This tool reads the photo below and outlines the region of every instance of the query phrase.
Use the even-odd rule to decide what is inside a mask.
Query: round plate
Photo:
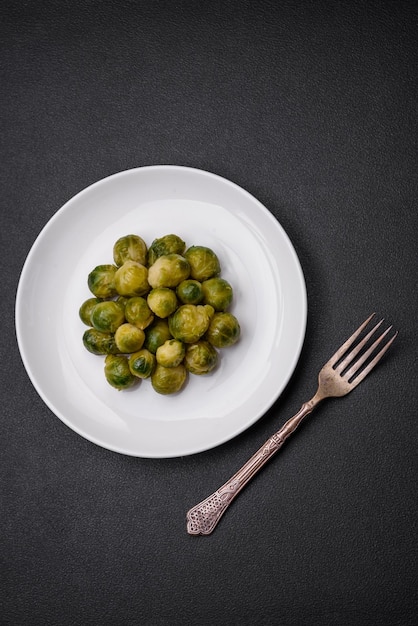
[[[234,437],[259,419],[276,400],[286,385],[298,361],[305,333],[307,310],[305,282],[296,253],[283,228],[268,210],[246,191],[222,177],[197,169],[175,166],[149,166],[125,171],[106,178],[85,189],[64,205],[45,226],[32,247],[22,270],[16,298],[16,332],[23,363],[36,390],[47,405],[63,422],[85,438],[107,449],[137,457],[171,457],[188,455],[212,448]],[[92,296],[87,287],[87,275],[95,266],[112,262],[113,242],[127,233],[137,233],[150,245],[154,239],[175,232],[189,245],[203,245],[212,248],[218,255],[222,269],[221,275],[233,285],[234,299],[231,309],[241,324],[241,338],[237,344],[220,352],[220,366],[208,376],[190,376],[185,388],[173,397],[156,394],[147,379],[130,391],[117,391],[108,385],[103,374],[104,358],[87,353],[81,341],[85,328],[77,313],[82,302]]]

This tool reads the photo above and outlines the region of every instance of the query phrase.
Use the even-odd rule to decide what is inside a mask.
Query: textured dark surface
[[[0,624],[5,625],[77,625],[278,624],[282,626],[327,625],[413,625],[417,618],[417,334],[417,2],[185,2],[31,2],[12,2],[2,1],[0,26],[1,116],[1,334]],[[14,335],[14,301],[20,270],[39,231],[67,200],[91,183],[118,171],[150,164],[175,164],[202,168],[231,179],[255,195],[279,219],[294,244],[305,273],[309,307],[307,335],[300,362],[284,394],[261,420],[238,438],[214,450],[181,459],[151,460],[125,457],[90,444],[61,423],[39,399],[23,367]],[[185,511],[217,488],[313,393],[317,371],[346,334],[375,309],[401,330],[397,343],[374,375],[345,400],[330,402],[318,410],[231,507],[212,536],[197,538],[186,535]]]

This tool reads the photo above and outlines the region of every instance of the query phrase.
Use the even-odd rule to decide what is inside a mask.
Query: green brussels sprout
[[[150,289],[147,278],[148,276],[148,271],[145,266],[135,261],[131,261],[127,260],[122,266],[118,268],[115,274],[114,282],[117,294],[124,296],[141,296],[147,293]]]
[[[207,279],[202,283],[203,301],[206,304],[210,304],[217,311],[225,311],[231,304],[233,296],[233,291],[231,285],[223,278],[217,277]]]
[[[81,304],[79,311],[79,316],[82,322],[86,325],[90,327],[92,325],[91,320],[91,312],[95,305],[102,301],[98,298],[90,298],[85,301]]]
[[[146,299],[141,296],[137,296],[129,299],[125,306],[125,317],[128,322],[139,328],[144,329],[148,327],[152,323],[154,316],[148,304]]]
[[[144,240],[137,235],[129,234],[118,239],[113,246],[113,257],[115,264],[119,267],[129,260],[137,262],[145,266],[147,262],[147,246]]]
[[[186,304],[180,306],[172,316],[168,320],[170,332],[174,338],[187,343],[194,343],[200,339],[208,329],[211,317],[214,311],[212,307],[208,305],[196,305]]]
[[[125,323],[118,327],[115,333],[115,343],[120,353],[132,353],[141,349],[145,339],[145,334],[143,330],[129,323]]]
[[[160,318],[166,318],[176,310],[177,306],[177,298],[175,292],[171,289],[167,287],[159,287],[151,290],[147,297],[147,302],[151,310]]]
[[[110,333],[104,333],[92,328],[88,328],[83,335],[83,345],[89,352],[96,355],[115,354],[119,352],[115,342],[114,335]]]
[[[122,355],[106,355],[104,370],[107,382],[113,387],[119,390],[131,388],[137,381],[137,378],[132,374],[129,368],[128,359]]]
[[[157,363],[155,368],[151,376],[151,382],[155,391],[163,395],[172,394],[180,391],[187,379],[187,372],[185,366],[181,364],[175,367],[165,367]]]
[[[129,367],[132,374],[137,377],[144,379],[150,377],[154,369],[155,363],[155,357],[152,353],[145,349],[142,349],[132,354],[129,358]]]
[[[216,312],[210,322],[205,338],[216,348],[223,348],[231,346],[238,341],[240,334],[240,326],[238,321],[235,316],[227,312]]]
[[[189,263],[190,267],[190,277],[201,282],[218,275],[221,270],[219,260],[215,253],[209,248],[202,246],[190,246],[183,255]]]
[[[174,254],[164,255],[158,258],[153,265],[151,265],[148,271],[148,281],[152,288],[163,287],[175,287],[181,282],[189,277],[190,271],[190,265],[182,255],[172,253]]]
[[[170,332],[168,322],[167,320],[157,319],[152,325],[145,330],[145,337],[144,348],[155,354],[158,347],[162,345],[166,341],[173,338]]]
[[[114,333],[119,326],[125,321],[124,307],[116,301],[111,300],[100,302],[93,307],[91,314],[91,325],[97,330],[104,332]]]
[[[202,301],[203,297],[203,292],[201,283],[199,281],[192,279],[188,279],[183,281],[177,286],[176,291],[177,296],[183,304],[198,304]]]
[[[187,346],[184,362],[186,369],[191,373],[197,375],[203,375],[209,373],[216,367],[218,360],[218,354],[215,348],[207,341],[201,339],[201,341]]]
[[[224,279],[219,277],[215,277],[202,282],[202,288],[204,296],[203,300],[205,304],[211,305],[215,311],[225,311],[231,304],[233,297],[233,290],[230,284]]]
[[[156,354],[156,358],[157,362],[165,367],[175,367],[181,363],[185,355],[185,348],[184,344],[180,341],[175,339],[168,340],[162,345],[157,348]]]
[[[169,234],[153,241],[148,251],[148,265],[152,265],[159,257],[171,254],[183,254],[186,244],[181,238],[174,234]]]
[[[115,276],[117,269],[117,267],[113,265],[107,264],[105,265],[100,265],[96,267],[89,273],[87,281],[90,291],[98,298],[111,298],[117,295],[115,283]]]

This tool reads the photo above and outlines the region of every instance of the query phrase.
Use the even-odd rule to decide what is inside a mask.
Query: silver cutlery
[[[334,354],[319,372],[317,391],[311,399],[303,404],[299,411],[262,445],[259,449],[231,478],[212,494],[187,512],[187,532],[192,535],[209,535],[215,528],[227,508],[244,487],[264,466],[281,447],[285,441],[296,429],[305,417],[314,410],[320,402],[327,398],[345,396],[355,388],[373,369],[393,342],[398,333],[396,332],[390,336],[391,326],[376,337],[377,331],[383,320],[374,325],[370,330],[365,330],[375,315],[374,312]],[[365,336],[359,339],[364,330],[366,332]]]

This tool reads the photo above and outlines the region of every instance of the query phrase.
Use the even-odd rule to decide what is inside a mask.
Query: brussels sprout
[[[144,240],[137,235],[129,234],[118,239],[113,246],[113,257],[115,264],[119,267],[123,265],[128,260],[137,262],[145,266],[147,262],[147,246]]]
[[[184,362],[186,369],[191,373],[197,375],[207,374],[214,369],[218,361],[218,354],[215,348],[207,341],[203,340],[187,346]]]
[[[92,325],[91,320],[91,313],[95,305],[102,301],[98,298],[88,298],[80,307],[79,312],[79,316],[81,320],[85,325],[90,326]]]
[[[97,331],[114,333],[119,326],[125,321],[124,307],[116,301],[111,300],[109,301],[98,302],[92,310],[91,315],[91,324]]]
[[[151,310],[160,318],[166,318],[176,310],[177,306],[177,298],[175,292],[171,289],[167,287],[160,287],[152,290],[148,295],[147,302]]]
[[[170,332],[174,338],[187,343],[194,343],[200,339],[209,327],[209,323],[213,312],[213,308],[209,306],[185,304],[180,306],[172,316],[168,319]]]
[[[132,374],[137,377],[144,379],[150,377],[154,369],[155,363],[155,357],[152,353],[145,349],[143,349],[136,352],[129,357],[129,367]]]
[[[171,254],[183,254],[186,244],[181,238],[174,234],[170,234],[153,241],[148,251],[148,264],[152,265],[159,257]]]
[[[168,322],[167,320],[157,319],[145,332],[145,338],[144,347],[154,354],[155,354],[158,347],[162,345],[166,341],[173,338],[170,332]]]
[[[187,378],[187,372],[185,366],[181,364],[175,367],[167,368],[157,363],[157,364],[151,377],[151,382],[154,389],[157,392],[164,395],[175,393],[181,390]]]
[[[178,285],[176,289],[176,293],[180,301],[185,304],[198,304],[202,301],[203,297],[203,292],[201,283],[193,279],[188,279],[183,281]]]
[[[115,333],[115,343],[120,353],[132,353],[141,349],[145,339],[145,334],[143,330],[129,323],[125,323],[118,327]]]
[[[132,374],[129,368],[128,359],[122,355],[106,355],[104,370],[107,382],[113,387],[119,390],[130,388],[137,382],[137,378]]]
[[[185,348],[184,344],[180,341],[175,339],[170,339],[172,340],[167,340],[164,344],[157,348],[156,354],[156,358],[157,362],[165,367],[175,367],[181,363],[185,355]]]
[[[231,285],[224,279],[219,277],[215,277],[202,282],[202,288],[204,296],[203,302],[210,305],[217,311],[225,311],[231,304],[233,297],[233,291]]]
[[[189,264],[183,256],[174,253],[159,257],[149,269],[148,274],[148,281],[152,288],[163,287],[175,287],[181,282],[189,277],[190,272],[190,268]]]
[[[83,345],[89,352],[96,355],[115,354],[119,352],[115,342],[114,335],[110,333],[104,333],[92,328],[88,328],[83,335]]]
[[[184,254],[184,256],[190,265],[190,277],[201,282],[220,274],[221,270],[219,260],[215,253],[209,248],[202,246],[191,246]]]
[[[240,334],[240,326],[238,320],[231,313],[225,312],[216,312],[214,315],[209,325],[205,338],[216,348],[223,348],[234,345],[238,341]]]
[[[125,316],[127,321],[137,327],[143,329],[147,328],[152,322],[154,318],[153,313],[149,307],[146,299],[140,296],[129,298],[125,306]]]
[[[89,273],[87,281],[90,291],[98,298],[111,298],[117,295],[115,284],[115,275],[117,270],[117,266],[106,264],[108,265],[100,265],[96,267]]]
[[[147,278],[148,276],[148,271],[145,266],[135,261],[128,260],[115,272],[114,283],[117,293],[118,294],[124,296],[141,296],[147,293],[150,289]]]

